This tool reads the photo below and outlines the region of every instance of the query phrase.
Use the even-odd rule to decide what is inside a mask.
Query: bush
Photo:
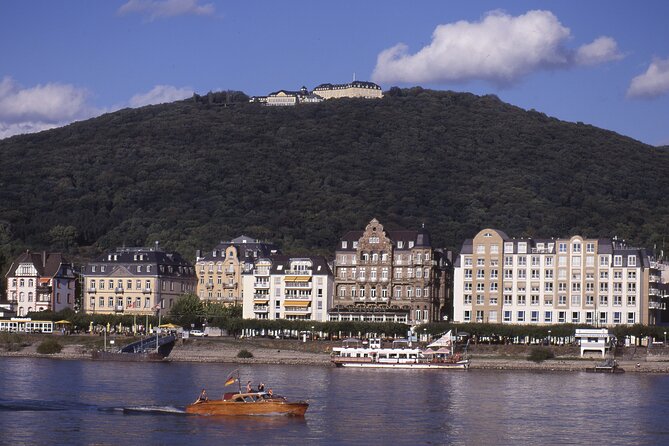
[[[59,342],[54,339],[47,339],[40,344],[37,348],[37,353],[44,354],[52,354],[61,352],[63,346]]]
[[[527,359],[533,361],[537,363],[543,362],[544,360],[551,359],[555,357],[554,353],[551,349],[544,347],[534,347],[531,351]]]
[[[242,350],[238,352],[237,357],[240,358],[253,358],[253,354],[249,351],[245,349],[242,349]]]

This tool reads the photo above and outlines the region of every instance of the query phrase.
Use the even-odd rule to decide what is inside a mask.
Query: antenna
[[[353,73],[353,81],[354,83],[356,79],[356,75],[354,71]]]

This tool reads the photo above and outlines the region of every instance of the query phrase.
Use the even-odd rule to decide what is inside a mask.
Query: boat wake
[[[121,410],[125,414],[154,414],[175,415],[179,415],[187,413],[182,409],[178,408],[174,406],[127,406],[129,407],[116,408],[116,410]]]
[[[8,400],[0,399],[0,411],[33,411],[37,412],[44,411],[56,411],[79,410],[89,410],[95,406],[88,405],[77,402],[65,401],[26,400]]]

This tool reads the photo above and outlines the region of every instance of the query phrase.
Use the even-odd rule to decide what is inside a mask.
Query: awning
[[[270,301],[267,299],[254,299],[253,303],[256,304],[266,304]]]
[[[311,280],[311,276],[296,276],[294,280],[294,281],[299,282],[307,282]]]
[[[297,276],[285,276],[284,279],[284,281],[295,281],[296,277]]]
[[[169,323],[165,324],[159,325],[159,328],[176,329],[181,328],[181,326],[175,324]]]
[[[66,320],[59,320],[61,321],[56,321],[55,324],[71,324],[71,322]]]
[[[310,305],[311,301],[309,300],[305,300],[307,301],[285,301],[284,303],[284,307],[306,307]]]

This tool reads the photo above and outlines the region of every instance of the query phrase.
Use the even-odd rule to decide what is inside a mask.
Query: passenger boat
[[[381,339],[371,339],[366,347],[358,339],[351,339],[344,341],[343,347],[336,347],[332,349],[331,361],[336,367],[375,368],[420,369],[468,369],[471,361],[459,354],[455,354],[452,350],[440,349],[436,351],[429,350],[422,350],[416,347],[411,347],[407,340],[397,340],[393,342],[391,347],[382,347]]]
[[[225,393],[221,400],[203,400],[199,399],[185,408],[186,413],[213,416],[221,415],[230,416],[272,416],[277,415],[303,417],[309,405],[306,401],[289,401],[284,397],[274,395],[264,392],[251,392],[249,393]]]
[[[624,373],[625,371],[624,369],[618,366],[617,362],[613,359],[608,359],[602,363],[586,369],[586,372],[595,373]]]

